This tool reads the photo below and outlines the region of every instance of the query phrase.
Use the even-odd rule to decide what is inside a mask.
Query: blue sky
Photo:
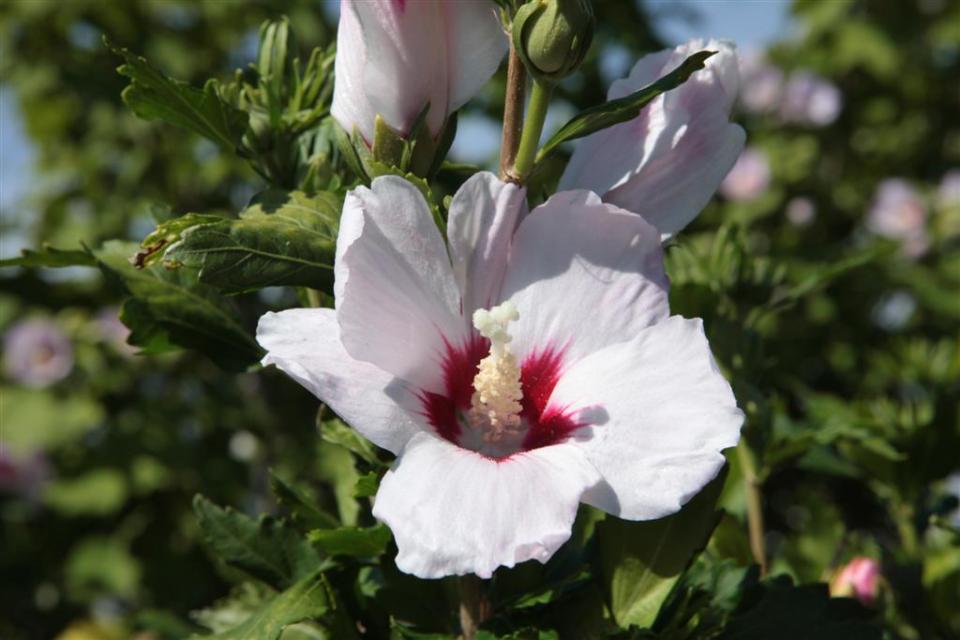
[[[791,25],[788,14],[789,0],[647,0],[663,36],[668,41],[677,43],[696,37],[715,37],[733,40],[742,48],[761,48],[789,34]],[[20,218],[15,213],[30,187],[34,153],[24,132],[15,99],[8,87],[0,83],[0,212]],[[499,127],[495,122],[463,118],[451,156],[461,161],[482,162],[495,153],[499,138]],[[7,231],[0,240],[0,257],[10,257],[18,254],[24,237],[20,234]],[[552,112],[548,128],[557,126],[573,114],[559,105]],[[324,9],[336,10],[338,3],[324,2]],[[612,65],[612,71],[625,64]]]

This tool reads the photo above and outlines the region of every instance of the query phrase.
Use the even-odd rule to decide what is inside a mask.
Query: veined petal
[[[443,388],[441,363],[446,341],[458,346],[468,334],[459,314],[460,298],[445,246],[422,194],[406,180],[394,175],[375,179],[370,189],[361,187],[349,193],[344,204],[335,272],[337,313],[343,345],[353,358],[371,363],[422,390],[440,392]]]
[[[737,444],[743,419],[730,386],[715,364],[700,321],[675,316],[641,331],[631,342],[612,345],[577,362],[561,377],[549,401],[577,414],[579,420],[593,426],[593,438],[575,443],[584,447],[587,456],[605,480],[584,496],[584,501],[617,516],[634,520],[654,519],[674,513],[717,474],[725,462],[720,450]]]
[[[305,308],[265,314],[260,320],[257,331],[257,340],[268,352],[263,361],[264,365],[275,365],[303,385],[361,434],[379,446],[399,455],[411,437],[422,428],[384,392],[394,377],[369,363],[357,361],[348,355],[340,341],[339,330],[334,311],[330,309]]]
[[[382,481],[374,504],[373,515],[390,526],[398,546],[397,567],[422,579],[472,573],[488,579],[498,566],[510,567],[532,558],[545,563],[569,537],[581,495],[599,481],[599,475],[576,446],[563,444],[520,453],[498,461],[458,447],[430,434],[423,433],[414,437]]]
[[[727,42],[695,40],[674,49],[646,56],[637,63],[628,78],[613,83],[607,98],[616,99],[639,89],[674,69],[689,55],[701,50],[719,51],[706,62],[706,68],[693,74],[683,85],[657,98],[633,120],[593,134],[580,142],[561,180],[561,188],[587,188],[603,195],[604,200],[642,215],[666,236],[672,235],[691,221],[707,203],[738,156],[746,137],[741,127],[729,122],[729,114],[739,86],[736,49]]]
[[[520,217],[526,211],[525,190],[516,184],[503,182],[491,173],[483,172],[473,176],[464,183],[454,196],[449,209],[448,230],[449,246],[455,276],[463,296],[463,316],[469,320],[476,309],[489,307],[498,300],[505,273],[513,235]]]
[[[607,345],[632,339],[641,329],[669,316],[668,287],[658,232],[640,217],[602,202],[596,194],[584,191],[557,193],[523,220],[515,236],[502,296],[516,304],[521,319],[511,326],[513,352],[521,359],[537,349],[563,350],[565,362],[570,363]]]

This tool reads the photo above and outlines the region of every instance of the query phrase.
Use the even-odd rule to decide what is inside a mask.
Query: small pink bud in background
[[[866,606],[872,606],[876,601],[879,591],[881,576],[881,569],[879,563],[874,559],[858,555],[836,573],[830,582],[830,596],[835,597],[853,597]]]
[[[719,190],[722,195],[730,200],[737,201],[749,201],[758,197],[768,188],[771,177],[771,173],[768,161],[764,153],[754,148],[748,148],[743,151],[734,165],[721,184]]]
[[[807,226],[813,222],[816,216],[816,206],[810,198],[804,197],[794,197],[787,203],[785,213],[788,220],[792,225],[799,227]]]

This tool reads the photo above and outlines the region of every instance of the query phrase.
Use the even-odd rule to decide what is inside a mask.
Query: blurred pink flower
[[[19,321],[9,329],[3,337],[4,353],[4,371],[10,379],[26,386],[37,387],[44,387],[64,379],[71,372],[74,362],[73,348],[69,339],[52,320],[40,318],[33,318]]]
[[[811,224],[817,215],[816,206],[810,198],[804,197],[794,197],[787,204],[785,213],[789,222],[795,226],[801,227]]]
[[[742,55],[740,61],[740,75],[741,79],[740,102],[746,112],[755,114],[768,113],[775,111],[779,105],[784,91],[784,74],[779,68],[769,63],[758,52],[750,52]]]
[[[791,75],[786,85],[780,109],[781,118],[787,122],[819,126],[825,126],[834,122],[838,117],[843,105],[842,93],[833,83],[809,71],[798,71]]]
[[[748,147],[743,151],[734,165],[721,184],[719,189],[721,194],[728,199],[736,201],[747,201],[755,199],[768,188],[771,177],[771,173],[768,161],[764,153],[756,148]]]
[[[937,204],[941,207],[947,207],[960,205],[960,169],[951,169],[942,178],[937,191]]]
[[[879,183],[866,220],[866,226],[873,233],[902,243],[904,253],[910,257],[919,257],[929,248],[929,239],[926,229],[927,209],[919,195],[906,181],[900,178],[889,178]]]
[[[830,582],[830,594],[834,597],[851,597],[855,598],[865,605],[870,606],[874,604],[878,595],[881,577],[881,569],[879,563],[874,559],[858,555],[836,573]]]
[[[28,500],[36,500],[50,477],[50,466],[43,452],[37,452],[24,456],[16,456],[6,449],[0,449],[0,493],[11,493]]]

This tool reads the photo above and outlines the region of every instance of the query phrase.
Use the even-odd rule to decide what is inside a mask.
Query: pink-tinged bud
[[[872,606],[876,601],[879,593],[881,577],[881,568],[877,561],[868,557],[858,556],[836,572],[830,583],[830,594],[834,597],[853,597],[866,606]]]
[[[450,115],[479,91],[496,70],[507,48],[507,39],[496,12],[496,5],[488,0],[461,0],[454,2],[439,0],[342,0],[338,35],[332,115],[348,134],[358,131],[369,147],[375,143],[377,116],[401,136],[407,136],[423,111],[429,105],[425,124],[433,139],[439,138]]]

